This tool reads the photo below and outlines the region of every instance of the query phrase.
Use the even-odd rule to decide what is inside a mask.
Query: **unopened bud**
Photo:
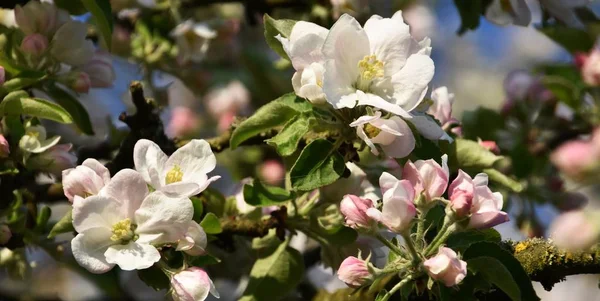
[[[88,93],[90,88],[91,88],[91,82],[89,77],[87,73],[83,72],[78,72],[74,77],[71,82],[70,88],[74,91],[80,93]]]
[[[372,282],[374,277],[370,271],[368,265],[368,261],[359,259],[358,257],[350,256],[345,259],[341,264],[337,272],[339,279],[346,283],[350,287],[357,288]]]
[[[10,153],[9,143],[8,142],[4,136],[0,134],[0,158],[7,158]]]
[[[38,33],[34,33],[29,35],[24,38],[21,44],[21,50],[25,53],[34,56],[39,56],[45,52],[48,47],[48,39],[43,35]]]

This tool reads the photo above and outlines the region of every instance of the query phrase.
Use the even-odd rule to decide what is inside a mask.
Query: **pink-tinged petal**
[[[381,112],[376,110],[375,115],[371,116],[372,115],[365,115],[360,117],[348,125],[351,127],[356,127],[358,126],[367,124],[372,122],[381,118]]]
[[[549,230],[550,235],[553,241],[558,247],[566,249],[570,251],[580,251],[588,249],[598,242],[600,237],[600,229],[593,220],[594,216],[588,216],[583,210],[578,210],[565,213],[558,216],[553,222]]]
[[[207,246],[207,236],[205,232],[201,226],[194,221],[190,221],[188,229],[183,239],[179,240],[176,250],[183,251],[192,256],[199,256],[205,254],[206,252],[205,250]]]
[[[139,209],[135,213],[135,222],[137,225],[136,234],[139,234],[138,242],[156,244],[177,242],[187,231],[193,215],[193,210],[192,202],[187,198],[171,198],[159,191],[153,192],[144,199]]]
[[[71,242],[71,247],[73,255],[78,264],[90,272],[95,274],[99,274],[107,272],[113,268],[114,264],[107,262],[104,254],[113,242],[110,239],[112,233],[110,229],[106,228],[92,228],[79,233]]]
[[[218,299],[219,295],[212,281],[204,270],[197,267],[191,267],[174,275],[171,279],[172,293],[173,299],[179,301],[200,301],[205,300],[208,296],[209,292]]]
[[[160,148],[157,144],[149,140],[141,139],[136,142],[134,149],[134,162],[135,168],[142,176],[147,183],[153,185],[157,190],[162,185],[158,178],[162,171],[168,158],[167,156]],[[150,175],[154,174],[154,176]]]
[[[156,248],[152,245],[135,242],[132,241],[125,245],[120,244],[112,245],[106,250],[104,254],[107,262],[111,264],[117,264],[121,269],[126,271],[146,269],[150,267],[160,260],[160,254]]]
[[[467,193],[473,194],[474,192],[474,184],[472,178],[462,170],[459,170],[458,175],[450,185],[448,188],[448,193],[450,197],[451,198],[455,190],[459,190],[464,192]]]
[[[387,190],[393,188],[395,184],[400,181],[397,178],[391,174],[387,172],[383,172],[379,179],[379,183],[380,189],[382,194],[385,194]],[[406,178],[405,174],[403,172],[403,178],[407,179]]]
[[[344,215],[346,223],[349,227],[356,228],[368,228],[372,225],[371,220],[367,214],[367,209],[375,207],[372,201],[368,199],[364,199],[354,195],[345,195],[340,204],[340,212]]]
[[[111,178],[110,176],[110,172],[109,171],[105,166],[95,159],[86,159],[81,165],[89,168],[93,170],[97,175],[101,177],[105,184],[109,182]]]
[[[420,160],[414,163],[418,170],[421,177],[423,181],[423,187],[425,190],[428,199],[442,196],[446,189],[448,185],[449,180],[448,176],[447,165],[445,169],[432,159],[431,159],[426,161]]]
[[[85,199],[76,199],[73,205],[72,218],[73,216],[73,226],[77,232],[81,233],[94,228],[102,228],[111,229],[113,225],[128,217],[125,208],[123,208],[123,203],[113,198],[105,196],[92,196]]]
[[[489,211],[491,212],[473,213],[469,221],[469,227],[477,229],[481,229],[490,228],[495,226],[510,221],[509,217],[507,213],[500,211]]]
[[[115,199],[122,203],[122,205],[125,209],[126,217],[132,218],[134,216],[134,212],[139,208],[149,191],[145,181],[138,171],[130,169],[123,169],[116,174],[108,184],[101,190],[100,195],[110,197]]]
[[[420,194],[424,189],[423,179],[422,178],[417,168],[414,163],[409,160],[405,163],[402,173],[402,175],[403,179],[407,180],[412,184],[416,194]]]
[[[348,286],[356,288],[367,284],[373,280],[373,276],[370,272],[365,261],[355,257],[351,256],[345,259],[341,264],[337,272],[338,278],[347,284]]]
[[[459,259],[456,253],[451,249],[444,247],[440,247],[438,253],[433,257],[426,260],[423,264],[430,277],[434,279],[442,282],[449,287],[459,284],[465,277],[467,273],[466,262]]]

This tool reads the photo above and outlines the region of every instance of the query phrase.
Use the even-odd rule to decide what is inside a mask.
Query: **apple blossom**
[[[31,55],[35,57],[42,55],[48,47],[48,39],[43,35],[38,33],[34,33],[29,35],[24,38],[22,42],[20,47],[23,52],[27,54]]]
[[[209,293],[219,299],[219,294],[208,274],[203,269],[196,267],[192,267],[175,274],[171,277],[171,283],[172,289],[171,294],[174,301],[202,301],[206,299]]]
[[[72,73],[72,75],[68,77],[69,83],[69,87],[74,91],[78,93],[88,93],[90,88],[92,87],[91,82],[89,75],[85,72],[74,72],[76,73]]]
[[[89,62],[94,57],[94,46],[92,41],[87,39],[87,26],[83,23],[75,21],[70,21],[59,27],[52,40],[50,48],[50,52],[54,58],[61,62],[65,63],[72,66],[82,66]]]
[[[157,144],[149,140],[140,139],[134,147],[134,163],[137,171],[141,173],[145,181],[155,189],[160,191],[172,197],[180,196],[187,197],[198,194],[205,189],[212,182],[219,179],[220,175],[208,178],[207,173],[213,170],[216,165],[216,159],[208,142],[204,140],[193,139],[184,146],[178,149],[169,157],[163,152]]]
[[[403,178],[409,181],[413,186],[416,194],[424,194],[426,201],[432,201],[434,198],[441,197],[445,192],[449,182],[449,170],[447,165],[448,155],[443,155],[441,159],[442,163],[441,167],[434,159],[424,160],[419,160],[413,163],[409,160],[405,165],[402,174]]]
[[[32,156],[27,159],[27,168],[34,170],[46,172],[50,173],[56,176],[60,176],[63,170],[75,167],[77,162],[77,157],[71,152],[72,144],[59,144],[51,147],[42,153]]]
[[[200,125],[200,120],[196,113],[191,109],[187,107],[181,106],[176,106],[172,111],[171,115],[167,129],[167,133],[172,137],[183,137],[192,133],[198,129]]]
[[[203,23],[196,23],[190,19],[176,26],[171,33],[171,36],[175,39],[178,49],[178,60],[182,65],[190,61],[195,62],[199,62],[203,60],[208,49],[210,40],[214,39],[217,35],[217,33],[207,25]]]
[[[375,144],[379,145],[386,155],[395,158],[402,158],[408,156],[413,150],[415,146],[415,138],[408,124],[401,118],[397,116],[393,116],[388,119],[381,118],[381,112],[377,111],[374,116],[365,115],[359,118],[350,124],[351,127],[356,127],[357,134],[370,148],[373,154],[378,155],[379,151]]]
[[[503,198],[501,193],[492,193],[488,186],[488,176],[483,173],[477,174],[474,179],[460,169],[458,175],[448,188],[448,192],[450,200],[449,206],[455,211],[457,217],[461,218],[470,215],[468,226],[472,228],[480,229],[489,228],[508,221],[509,219],[508,215],[501,210],[503,206]]]
[[[199,224],[194,221],[190,221],[187,231],[184,236],[184,237],[179,240],[176,250],[183,251],[188,254],[192,256],[198,256],[202,255],[206,253],[207,241],[207,237],[205,232]]]
[[[108,184],[110,180],[110,173],[107,168],[95,159],[86,159],[81,165],[74,168],[67,169],[62,171],[62,183],[65,196],[72,202],[76,196],[83,198],[98,194],[102,188]]]
[[[4,224],[0,224],[0,245],[3,245],[7,243],[11,239],[12,235],[12,233],[8,225]]]
[[[101,51],[97,51],[89,62],[82,66],[80,70],[84,72],[89,76],[90,84],[91,88],[105,88],[112,87],[114,82],[116,78],[116,74],[112,64],[112,60],[109,54]]]
[[[285,38],[280,35],[276,36],[282,44],[284,50],[290,59],[294,68],[296,71],[292,78],[292,83],[295,93],[300,97],[308,99],[311,103],[318,104],[322,104],[326,103],[323,91],[324,63],[324,57],[321,50],[329,32],[327,29],[313,23],[303,21],[299,21],[294,25],[289,38]]]
[[[0,158],[7,158],[10,154],[10,147],[8,142],[4,136],[5,135],[0,134]]]
[[[444,129],[454,124],[459,124],[458,120],[454,119],[452,116],[452,106],[454,102],[454,94],[449,92],[448,87],[440,87],[431,92],[431,99],[433,100],[433,104],[429,108],[427,112],[435,117],[441,124]]]
[[[55,136],[51,138],[47,139],[46,129],[42,126],[38,125],[36,126],[30,126],[26,128],[25,133],[22,137],[19,142],[19,147],[23,150],[30,153],[40,153],[44,152],[58,143],[61,138],[60,136]]]
[[[368,265],[368,260],[362,260],[358,258],[353,256],[349,256],[342,262],[337,272],[339,279],[345,283],[350,287],[357,288],[367,284],[373,281],[374,277],[370,271]]]
[[[85,201],[75,202],[73,206],[73,225],[78,234],[71,242],[74,257],[78,263],[92,273],[103,273],[109,271],[116,263],[123,270],[145,269],[151,266],[160,259],[160,254],[155,246],[168,243],[175,243],[186,233],[193,214],[193,207],[191,202],[188,198],[178,197],[169,197],[159,191],[150,193],[143,177],[136,171],[129,169],[123,169],[117,173],[98,195],[88,197]]]
[[[369,199],[365,199],[354,195],[345,195],[340,204],[340,212],[344,215],[346,224],[349,227],[356,229],[364,228],[369,229],[373,227],[374,222],[367,214],[367,210],[371,208],[375,208],[373,201]]]
[[[552,152],[550,156],[551,162],[566,175],[573,178],[582,178],[586,173],[586,171],[594,167],[597,163],[597,159],[600,155],[600,151],[599,146],[592,141],[585,141],[575,140],[573,141],[569,141],[561,145]]]
[[[251,101],[250,93],[243,83],[237,80],[232,81],[224,87],[211,90],[205,97],[206,105],[209,112],[214,116],[218,118],[229,113],[237,114],[247,109]]]
[[[20,30],[27,35],[36,34],[36,33],[44,35],[51,34],[60,24],[60,20],[62,17],[58,14],[65,14],[65,12],[59,9],[53,4],[45,2],[34,1],[30,1],[24,6],[17,5],[14,10],[15,18],[17,24]]]
[[[458,284],[467,276],[467,263],[464,261],[459,259],[455,251],[446,247],[441,247],[435,256],[424,261],[423,265],[429,276],[435,280],[441,281],[445,286],[450,287]]]
[[[502,26],[513,24],[521,26],[528,26],[531,21],[531,13],[525,0],[493,0],[486,9],[485,15],[486,19],[495,24]]]
[[[549,230],[550,236],[555,244],[559,247],[574,251],[581,251],[589,248],[598,242],[600,238],[600,228],[595,221],[597,217],[590,213],[589,214],[582,210],[577,210],[564,213],[558,216],[551,225]]]
[[[598,45],[591,50],[590,54],[580,55],[579,62],[582,77],[585,83],[592,86],[600,86],[600,50]]]
[[[370,208],[366,211],[368,216],[384,225],[391,231],[397,233],[402,233],[409,229],[416,214],[416,209],[414,203],[415,193],[412,184],[406,180],[399,180],[394,184],[392,188],[387,189],[383,195],[383,205],[381,211],[375,208]]]
[[[264,162],[259,166],[259,172],[260,176],[267,184],[272,185],[278,185],[282,183],[285,179],[286,171],[283,165],[280,161],[271,159]]]

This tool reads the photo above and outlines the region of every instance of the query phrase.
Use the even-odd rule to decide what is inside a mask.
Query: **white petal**
[[[411,116],[403,107],[387,101],[378,95],[368,93],[363,97],[358,97],[358,105],[367,105],[387,111],[395,114],[405,118],[410,118]],[[357,91],[357,94],[359,94],[361,91]]]
[[[305,27],[301,24],[309,22],[298,21],[294,27],[288,47],[289,52],[287,52],[292,62],[293,66],[296,70],[300,70],[315,62],[323,62],[324,58],[321,50],[327,34],[327,30],[319,26],[312,23],[308,23],[325,31],[325,35],[310,32],[300,33],[296,29],[303,27]]]
[[[488,184],[488,175],[485,173],[479,173],[474,177],[473,182],[475,186],[487,186]]]
[[[205,251],[207,244],[207,237],[205,232],[201,226],[197,223],[195,221],[191,221],[184,239],[180,240],[177,246],[177,251],[181,250],[186,251],[186,253],[192,256],[199,256],[205,253]]]
[[[323,53],[326,59],[334,59],[338,68],[341,73],[346,73],[351,77],[355,78],[359,75],[358,62],[366,56],[370,54],[370,44],[367,35],[356,19],[346,13],[338,19],[332,27],[323,46]],[[325,69],[329,72],[329,68]]]
[[[156,183],[157,179],[151,178],[151,173],[158,175],[162,174],[163,167],[168,158],[156,143],[145,139],[139,139],[134,146],[134,162],[135,168],[142,176],[147,183],[152,185],[156,189],[160,188],[160,182]]]
[[[370,45],[371,53],[376,55],[377,59],[384,62],[385,74],[389,76],[393,75],[403,67],[408,57],[412,39],[409,30],[409,26],[399,19],[382,18],[375,15],[370,18],[365,24],[364,29],[369,39]]]
[[[410,112],[420,103],[424,96],[427,86],[433,77],[435,68],[433,60],[428,55],[414,54],[409,57],[404,67],[398,72],[393,75],[391,80],[394,87],[394,100],[396,104],[400,106],[405,110]]]
[[[104,253],[113,242],[109,239],[112,234],[110,230],[105,228],[92,228],[78,234],[71,242],[71,246],[73,255],[78,264],[90,272],[97,274],[104,273],[110,270],[115,265],[107,262]]]
[[[54,136],[54,137],[44,140],[40,141],[38,148],[31,152],[36,153],[41,153],[47,150],[56,145],[57,145],[61,138],[60,136]]]
[[[320,37],[324,40],[327,36],[329,32],[327,29],[314,23],[302,21],[298,21],[294,26],[290,35],[290,39],[291,43],[295,44],[303,37],[307,35],[316,35]]]
[[[101,177],[105,184],[107,184],[110,180],[110,173],[108,169],[105,166],[95,159],[87,159],[81,164],[84,166],[88,167],[94,171],[97,175]]]
[[[430,140],[451,139],[444,130],[440,127],[438,123],[432,118],[428,115],[421,114],[416,112],[410,120],[409,120],[421,134],[426,138]]]
[[[111,229],[113,225],[128,217],[127,216],[125,211],[122,207],[122,202],[110,197],[98,195],[96,196],[90,196],[84,200],[74,201],[72,214],[74,227],[77,232],[81,233],[89,229],[96,228],[102,228]]]
[[[192,202],[187,198],[170,198],[159,191],[155,191],[146,197],[141,206],[135,213],[135,221],[138,226],[136,232],[139,236],[138,242],[158,244],[177,242],[187,231],[188,227],[193,215],[193,210]]]
[[[356,90],[353,85],[357,76],[353,76],[350,74],[343,71],[336,60],[331,59],[325,62],[325,70],[323,84],[323,93],[325,94],[327,102],[337,109],[344,108],[353,108],[357,102],[357,98],[355,94]]]
[[[415,138],[409,126],[400,117],[394,116],[390,119],[397,119],[395,121],[398,127],[396,130],[403,133],[402,136],[396,136],[392,143],[385,145],[381,145],[382,148],[385,154],[393,158],[402,158],[406,157],[414,150],[416,142]]]
[[[200,175],[205,175],[214,169],[216,165],[216,158],[211,149],[210,145],[207,141],[198,139],[193,139],[185,145],[174,152],[169,158],[165,164],[165,168],[161,175],[164,175],[175,166],[179,166],[183,174],[183,181],[193,182],[194,178]]]
[[[348,125],[351,127],[354,127],[365,124],[370,123],[381,118],[381,112],[377,111],[376,110],[375,115],[372,116],[368,115],[362,116],[357,119]]]
[[[107,185],[101,190],[100,195],[109,196],[121,202],[127,217],[132,218],[135,212],[140,206],[148,193],[148,187],[139,172],[131,169],[123,169],[117,173]]]
[[[386,191],[393,187],[399,181],[396,177],[391,174],[387,172],[383,172],[379,179],[379,185],[382,193],[385,194]]]
[[[76,21],[69,21],[60,27],[55,34],[52,41],[51,50],[52,55],[60,61],[73,66],[79,66],[84,65],[92,59],[95,50],[92,41],[86,39],[87,33],[87,26],[83,23]]]
[[[201,192],[201,187],[199,184],[190,182],[177,182],[165,185],[159,190],[168,196],[173,197],[188,197],[196,195]],[[206,175],[201,175],[203,176],[198,177],[198,180],[206,181],[207,177]]]
[[[104,254],[108,263],[117,264],[121,269],[126,271],[144,269],[151,267],[156,262],[160,261],[160,254],[156,248],[152,245],[135,242],[131,242],[126,245],[117,244],[109,247]]]

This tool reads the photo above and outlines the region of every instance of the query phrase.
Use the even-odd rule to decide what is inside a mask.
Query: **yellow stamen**
[[[362,79],[370,81],[376,78],[380,78],[384,77],[384,63],[378,60],[375,55],[366,55],[358,64],[359,70],[361,74]]]
[[[165,182],[166,180],[166,184],[169,184],[178,182],[182,181],[183,176],[183,172],[181,170],[180,166],[176,165],[172,168],[172,169],[167,172]]]
[[[133,231],[133,228],[135,228],[135,225],[132,225],[131,220],[127,218],[113,225],[112,230],[113,235],[109,238],[113,241],[118,242],[127,242],[133,239],[135,235]]]
[[[377,137],[377,136],[381,131],[382,130],[370,124],[366,124],[364,128],[364,130],[367,136],[372,139],[373,138]]]

